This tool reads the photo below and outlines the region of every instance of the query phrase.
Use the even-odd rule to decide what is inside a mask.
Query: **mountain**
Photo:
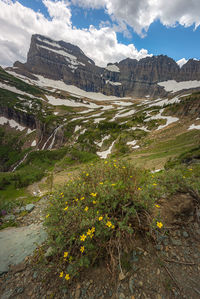
[[[80,48],[64,41],[56,41],[38,34],[32,36],[31,43],[27,58],[27,62],[23,64],[19,62],[15,62],[13,68],[8,69],[17,73],[37,80],[37,75],[54,80],[61,80],[68,85],[73,85],[86,91],[95,92],[100,92],[107,95],[112,95],[120,97],[128,96],[141,97],[152,97],[165,96],[173,89],[177,82],[184,82],[194,80],[200,80],[200,61],[191,59],[180,68],[174,60],[166,56],[161,55],[144,58],[138,61],[137,60],[128,58],[118,63],[112,64],[108,64],[106,68],[97,67],[94,62],[84,54]],[[160,82],[170,81],[173,80],[173,85],[171,90],[166,89],[164,85],[160,85]],[[200,83],[198,82],[190,88],[200,88]],[[184,84],[180,89],[185,89]]]

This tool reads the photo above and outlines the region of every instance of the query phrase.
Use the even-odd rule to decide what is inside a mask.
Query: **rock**
[[[157,269],[157,275],[160,275],[160,269]]]
[[[9,214],[10,215],[6,215],[3,219],[5,221],[14,221],[15,219],[15,215]]]
[[[53,254],[53,248],[51,247],[49,247],[44,255],[46,258],[52,256]]]
[[[31,212],[35,207],[35,205],[33,204],[30,204],[26,205],[25,209],[27,212]]]
[[[119,299],[125,299],[125,295],[122,293],[119,294]]]
[[[80,284],[77,284],[75,295],[74,299],[79,299],[80,297],[81,292],[81,288]]]
[[[171,243],[175,246],[182,246],[182,244],[181,240],[177,239],[171,238]]]
[[[16,274],[16,273],[24,271],[26,268],[26,264],[22,262],[23,263],[16,264],[18,265],[11,266],[11,271],[14,273],[12,274]]]
[[[132,295],[134,292],[134,278],[131,276],[129,280],[129,288]]]
[[[188,238],[189,236],[189,234],[185,231],[182,232],[183,237]]]
[[[159,251],[163,250],[163,246],[158,244],[155,246],[158,251]]]
[[[125,276],[123,272],[120,272],[119,277],[120,282],[121,280],[125,279],[126,275]]]
[[[200,80],[200,62],[190,59],[181,69],[174,60],[166,56],[162,55],[143,58],[139,60],[128,58],[114,64],[110,64],[105,68],[98,67],[91,59],[87,57],[79,47],[63,41],[55,41],[47,37],[40,35],[34,34],[31,39],[31,43],[26,63],[14,62],[14,68],[7,69],[36,80],[36,74],[41,75],[47,78],[55,80],[61,80],[67,84],[74,85],[86,91],[101,92],[108,95],[112,95],[121,97],[126,95],[141,96],[150,95],[150,97],[163,96],[168,94],[157,82],[172,80],[181,81]],[[54,50],[61,48],[63,52],[73,55],[74,59],[61,55]],[[119,84],[113,84],[117,82]]]

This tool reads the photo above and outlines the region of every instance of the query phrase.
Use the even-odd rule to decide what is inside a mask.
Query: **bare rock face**
[[[24,75],[32,79],[36,79],[36,75],[41,75],[47,78],[55,80],[62,80],[67,84],[74,85],[86,91],[99,92],[109,95],[121,96],[130,96],[143,97],[147,95],[151,97],[168,95],[165,89],[156,83],[169,80],[183,81],[196,80],[200,80],[200,62],[192,59],[190,59],[181,69],[174,60],[166,56],[161,55],[159,56],[147,57],[138,61],[137,60],[128,58],[118,63],[112,64],[108,64],[106,68],[97,67],[91,59],[87,57],[79,47],[63,41],[55,41],[49,38],[39,35],[33,35],[26,63],[24,64],[17,62],[14,65],[14,71]]]

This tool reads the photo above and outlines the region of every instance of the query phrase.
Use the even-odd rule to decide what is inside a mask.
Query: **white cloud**
[[[186,64],[188,60],[187,60],[184,58],[181,59],[175,62],[179,65],[180,69],[184,64]]]
[[[57,40],[63,40],[79,46],[84,51],[86,55],[93,59],[99,66],[104,66],[109,62],[116,62],[128,57],[139,59],[147,56],[148,54],[147,50],[142,49],[138,51],[133,44],[125,45],[118,42],[115,30],[107,25],[98,29],[91,25],[88,29],[78,29],[71,24],[71,12],[69,2],[62,0],[58,1],[48,0],[43,0],[44,5],[47,7],[49,14],[51,18],[46,18],[40,12],[36,12],[29,8],[23,6],[18,1],[14,2],[6,0],[0,0],[0,26],[1,30],[0,41],[0,65],[6,66],[11,65],[14,61],[19,60],[24,62],[29,48],[31,35],[37,33],[45,35]]]
[[[176,26],[178,23],[186,27],[190,26],[194,24],[196,29],[200,24],[200,0],[194,0],[190,1],[186,0],[175,0],[166,2],[166,0],[101,0],[72,0],[73,3],[82,7],[95,8],[105,8],[107,12],[112,18],[120,24],[126,24],[132,27],[138,34],[142,35],[147,32],[149,27],[155,20],[159,19],[163,25],[168,26]]]

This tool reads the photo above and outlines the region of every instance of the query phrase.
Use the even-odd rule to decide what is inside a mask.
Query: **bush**
[[[113,262],[111,266],[114,266],[118,255],[118,247],[128,247],[131,243],[136,232],[143,232],[147,230],[150,224],[148,221],[147,212],[150,212],[156,199],[159,198],[163,190],[155,183],[155,179],[150,172],[145,170],[135,169],[129,165],[118,163],[115,160],[110,162],[106,161],[99,163],[95,166],[92,165],[80,174],[76,181],[71,181],[58,193],[52,197],[46,216],[46,224],[49,237],[49,244],[53,249],[55,262],[60,271],[60,277],[64,276],[64,271],[67,280],[78,274],[83,267],[88,267],[103,258],[107,257]]]

